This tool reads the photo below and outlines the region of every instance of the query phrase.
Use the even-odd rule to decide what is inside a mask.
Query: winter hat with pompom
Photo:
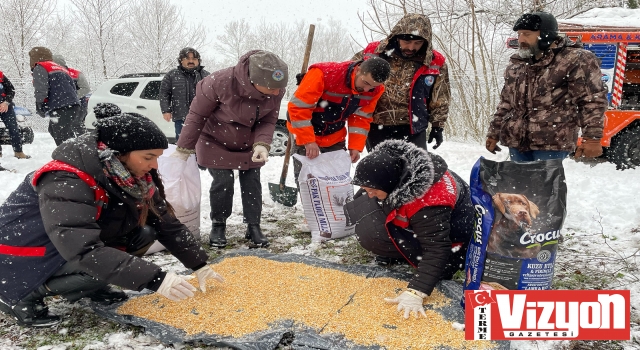
[[[363,186],[381,190],[389,194],[398,186],[402,177],[406,163],[404,159],[400,157],[395,157],[384,151],[373,151],[359,162],[356,168],[352,184],[359,186]]]
[[[288,81],[288,67],[286,63],[276,55],[267,51],[259,51],[249,56],[249,76],[251,83],[272,89],[281,88],[286,88]]]
[[[166,137],[156,124],[147,118],[137,113],[122,113],[116,105],[108,103],[99,104],[93,109],[97,120],[94,124],[98,133],[98,140],[104,142],[109,148],[122,154],[137,150],[164,149],[168,149],[168,141]]]

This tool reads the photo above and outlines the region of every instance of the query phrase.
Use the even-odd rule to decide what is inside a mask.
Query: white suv
[[[99,103],[112,103],[118,106],[123,112],[138,113],[145,116],[156,123],[165,134],[170,142],[175,142],[175,134],[174,123],[165,121],[162,116],[159,100],[160,85],[164,75],[160,73],[125,74],[119,78],[105,81],[92,93],[88,103],[88,113],[84,124],[89,130],[94,128],[92,124],[96,119],[92,109]],[[288,140],[288,131],[286,127],[286,113],[288,101],[283,101],[274,133],[270,155],[275,156],[284,155]]]

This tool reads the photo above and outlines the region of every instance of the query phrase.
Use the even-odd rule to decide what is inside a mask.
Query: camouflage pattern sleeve
[[[502,89],[500,97],[500,101],[497,107],[497,110],[493,117],[492,121],[490,123],[488,132],[486,136],[489,138],[496,140],[499,140],[500,136],[500,132],[504,116],[512,109],[509,99],[510,94],[512,94],[511,90],[506,82],[506,72],[508,71],[508,67],[505,71],[505,83]]]
[[[436,79],[433,87],[431,100],[429,106],[432,127],[444,127],[448,117],[449,108],[451,96],[450,84],[447,64],[445,62],[440,69],[440,75]]]
[[[363,59],[363,54],[364,50],[362,50],[358,52],[349,60],[354,61],[359,61]]]
[[[580,50],[582,56],[577,62],[576,68],[569,73],[568,82],[568,91],[574,100],[578,108],[578,118],[577,123],[582,129],[582,138],[599,139],[603,137],[604,115],[608,104],[606,88],[601,79],[601,72],[597,57],[591,52],[584,50]]]

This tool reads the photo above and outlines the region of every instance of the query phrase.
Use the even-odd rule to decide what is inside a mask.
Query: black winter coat
[[[387,222],[386,227],[382,228],[396,242],[405,242],[399,245],[400,250],[413,266],[417,267],[417,273],[410,279],[408,287],[430,294],[439,280],[452,252],[452,243],[461,243],[466,251],[473,231],[474,212],[470,197],[470,186],[456,174],[447,168],[447,164],[440,156],[430,153],[401,141],[387,141],[377,147],[375,151],[384,151],[396,157],[404,157],[407,161],[405,175],[398,185],[381,204],[381,210],[385,217],[361,219],[363,214],[368,216],[371,211],[371,201],[362,202],[363,207],[346,213],[351,222],[358,222],[355,228],[357,236],[371,236],[360,232],[379,232],[382,223]],[[392,223],[394,214],[400,213],[405,208],[423,197],[446,175],[450,174],[455,183],[455,193],[452,202],[453,206],[420,204],[423,207],[408,218],[409,224],[406,230]],[[410,241],[419,242],[421,254],[410,254],[417,249],[404,250],[402,244],[411,244]],[[442,193],[434,193],[435,197]],[[344,210],[351,206],[347,205]]]
[[[99,220],[95,220],[97,209],[93,190],[74,174],[64,171],[45,172],[38,181],[35,196],[32,187],[21,185],[0,208],[0,245],[15,246],[28,246],[31,242],[52,243],[56,253],[42,257],[31,257],[4,255],[0,253],[0,277],[10,283],[0,286],[0,295],[6,299],[9,292],[14,298],[16,293],[7,284],[20,283],[20,295],[24,296],[44,282],[66,261],[79,261],[84,272],[98,279],[127,289],[138,290],[145,288],[157,290],[166,274],[159,266],[115,248],[135,232],[138,225],[139,211],[135,200],[105,176],[97,151],[97,136],[94,131],[60,145],[53,153],[52,158],[67,163],[91,175],[106,192],[109,198],[108,204],[104,205]],[[157,232],[157,238],[186,268],[197,269],[205,265],[208,257],[206,252],[183,224],[169,214],[157,190],[154,198],[155,208],[160,215],[156,216],[150,211],[146,224],[152,226]],[[22,266],[17,276],[15,266]],[[31,173],[25,182],[31,179]]]
[[[196,84],[210,73],[200,66],[190,71],[179,65],[177,68],[166,73],[161,83],[159,98],[162,113],[172,113],[172,121],[184,120],[189,112],[190,104],[195,96]]]

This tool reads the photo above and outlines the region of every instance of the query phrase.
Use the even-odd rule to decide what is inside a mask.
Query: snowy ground
[[[640,170],[615,171],[615,166],[608,163],[589,164],[564,161],[568,187],[568,207],[564,230],[565,240],[559,251],[554,287],[558,289],[630,289],[632,305],[631,314],[632,341],[602,343],[578,342],[512,342],[511,349],[640,349],[640,243]],[[164,345],[133,327],[121,326],[99,318],[81,302],[73,305],[59,299],[48,302],[52,311],[63,316],[65,321],[56,328],[40,330],[17,327],[7,316],[0,315],[0,349],[38,348],[42,350],[83,349],[165,349]],[[311,243],[310,235],[301,231],[302,211],[300,202],[293,208],[287,208],[273,202],[268,195],[268,182],[278,182],[283,161],[283,157],[273,157],[262,170],[263,190],[263,229],[271,239],[270,251],[310,255],[345,264],[372,264],[372,256],[358,247],[353,238],[321,244]],[[48,161],[55,145],[47,133],[37,133],[34,144],[24,146],[24,151],[33,157],[27,161],[14,158],[10,146],[4,146],[4,156],[0,162],[6,168],[15,169],[15,172],[0,172],[0,201],[4,201],[26,175]],[[473,165],[481,155],[494,160],[506,160],[507,154],[490,155],[481,145],[446,142],[435,152],[444,157],[451,169],[468,180]],[[247,249],[242,221],[239,187],[236,181],[233,215],[229,220],[230,249]],[[207,172],[201,172],[203,196],[201,222],[204,242],[211,225],[207,214],[209,210],[208,189],[211,179]],[[181,270],[180,264],[168,255],[159,252],[149,258],[166,269]],[[291,170],[286,184],[295,187]],[[211,258],[226,252],[210,250]]]

